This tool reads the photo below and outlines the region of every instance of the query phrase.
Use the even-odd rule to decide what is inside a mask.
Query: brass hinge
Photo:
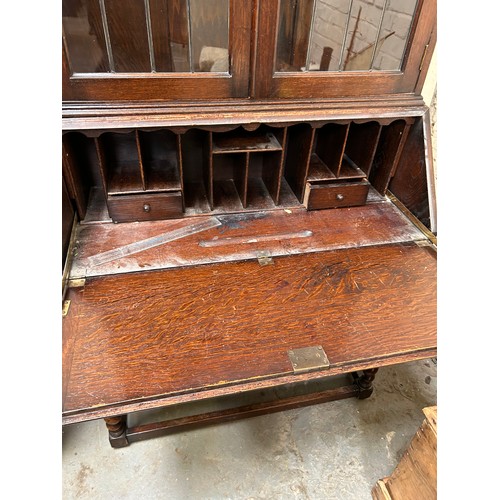
[[[319,370],[328,369],[330,365],[327,355],[321,346],[313,346],[311,347],[301,348],[288,351],[288,354],[294,373],[302,373]]]
[[[272,257],[269,251],[258,251],[257,254],[257,260],[260,266],[274,265],[274,262]]]
[[[427,53],[428,52],[429,44],[427,44],[424,48],[424,50],[420,64],[419,68],[419,72],[422,71],[422,70]]]
[[[68,288],[77,288],[85,286],[85,282],[86,282],[85,278],[77,278],[79,279],[74,278],[73,279],[69,279],[67,283]]]
[[[71,300],[65,300],[63,301],[62,310],[62,315],[64,318],[68,314],[71,302]]]

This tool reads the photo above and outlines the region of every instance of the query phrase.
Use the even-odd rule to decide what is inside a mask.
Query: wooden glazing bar
[[[172,58],[169,40],[169,27],[168,0],[148,0],[150,12],[151,26],[151,43],[153,50],[155,68],[156,72],[169,72],[173,71],[172,64]]]
[[[371,69],[373,68],[373,64],[380,39],[380,34],[382,27],[383,22],[386,11],[388,0],[385,0],[382,12],[380,19],[379,25],[377,30],[377,34],[375,38],[375,43],[372,54],[369,68]]]
[[[144,2],[133,0],[106,0],[105,4],[106,10],[107,23],[115,68],[115,72],[151,72],[151,67],[149,55],[149,49],[148,36],[146,24],[146,15]]]
[[[312,19],[308,20],[307,41],[307,49],[305,67],[310,72],[310,62],[311,44],[312,40],[311,33],[314,28],[317,14],[317,0],[312,0]],[[297,20],[299,25],[302,20],[303,19],[299,18],[305,14],[299,10],[298,15],[300,16]],[[299,2],[307,5],[311,5],[311,0],[307,2]]]
[[[187,27],[188,31],[188,49],[189,69],[192,74],[194,72],[193,59],[192,28],[191,5],[190,0],[185,0],[186,4]]]
[[[99,0],[100,11],[102,24],[103,28],[103,33],[105,41],[108,60],[108,64],[110,72],[115,72],[116,69],[113,54],[110,38],[109,26],[108,24],[106,8],[105,4],[105,0]]]
[[[151,68],[151,72],[156,72],[156,68],[154,48],[153,42],[152,25],[150,4],[150,0],[144,0],[146,25],[148,42],[148,49]]]

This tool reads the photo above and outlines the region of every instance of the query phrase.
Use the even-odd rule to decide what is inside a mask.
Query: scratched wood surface
[[[419,240],[423,238],[422,233],[402,215],[390,201],[376,201],[360,207],[345,208],[341,210],[307,211],[303,208],[288,210],[251,212],[246,214],[219,215],[220,226],[123,257],[104,262],[99,257],[106,252],[137,244],[149,238],[168,234],[172,231],[188,227],[212,216],[203,216],[181,219],[138,223],[104,224],[91,224],[80,226],[77,238],[76,251],[70,276],[72,278],[167,268],[256,258],[263,253],[272,256],[287,255],[366,245],[374,245]]]
[[[287,354],[288,350],[322,344],[333,369],[382,364],[388,359],[394,362],[434,355],[436,346],[436,262],[434,250],[413,244],[357,248],[276,258],[273,265],[261,266],[256,260],[101,277],[88,279],[84,287],[70,289],[71,308],[63,323],[63,415],[80,414],[80,419],[85,420],[85,413],[111,407],[116,413],[122,404],[153,399],[158,402],[167,395],[202,391],[211,387],[236,387],[242,381],[252,381],[292,374],[292,368]]]

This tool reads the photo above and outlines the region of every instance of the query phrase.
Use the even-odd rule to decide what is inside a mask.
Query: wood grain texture
[[[328,124],[316,131],[317,138],[315,152],[336,177],[339,175],[340,168],[349,131],[350,125]]]
[[[421,425],[391,476],[377,482],[372,491],[373,499],[406,500],[419,500],[423,498],[431,500],[437,498],[437,407],[428,407],[423,410],[426,418]]]
[[[106,8],[106,15],[110,38],[111,47],[115,70],[117,72],[151,72],[151,67],[149,53],[148,35],[146,25],[146,14],[144,2],[138,2],[135,0],[106,0],[105,4]]]
[[[92,264],[94,256],[132,243],[168,233],[181,228],[185,228],[210,216],[191,217],[179,220],[144,222],[140,224],[88,224],[78,228],[78,250],[71,271],[71,278],[177,267],[255,258],[264,250],[269,256],[278,256],[339,249],[360,245],[373,245],[422,240],[423,234],[388,201],[377,201],[363,206],[327,211],[308,211],[304,208],[297,209],[239,214],[218,215],[221,226],[179,240],[101,265]],[[293,235],[298,231],[310,231],[310,237],[287,237],[287,233]]]
[[[130,101],[119,104],[109,101],[80,103],[75,101],[63,104],[63,130],[80,130],[85,131],[110,129],[165,126],[191,128],[199,126],[230,125],[236,126],[255,123],[263,123],[281,126],[303,121],[320,124],[335,120],[354,120],[358,122],[367,122],[374,119],[380,122],[384,120],[391,121],[400,118],[424,115],[427,109],[421,96],[405,95],[387,96],[365,96],[356,98],[311,100],[293,100],[287,101],[271,100],[224,100],[220,98],[210,101],[176,103],[137,101]],[[208,85],[204,80],[203,86]]]
[[[369,175],[372,164],[376,151],[382,128],[378,122],[370,122],[365,124],[355,124],[350,127],[349,134],[345,150],[345,154],[367,175]]]
[[[369,178],[370,182],[376,190],[382,194],[385,194],[390,180],[396,169],[400,157],[409,131],[410,125],[402,120],[391,123],[382,129],[376,153],[375,154]]]
[[[429,228],[431,227],[430,214],[430,209],[432,201],[429,198],[429,180],[427,176],[427,172],[432,170],[428,164],[433,159],[426,156],[426,150],[421,146],[424,142],[424,129],[423,118],[420,118],[411,128],[404,146],[398,166],[394,175],[389,184],[389,190],[420,220]]]
[[[182,213],[182,195],[180,191],[175,192],[157,193],[112,196],[108,196],[107,203],[109,214],[115,222],[149,221],[153,220],[173,218],[178,218]]]
[[[288,129],[289,140],[285,157],[284,174],[286,179],[299,201],[303,201],[306,180],[308,172],[310,160],[314,144],[316,129],[311,128],[309,124],[299,124]]]
[[[292,373],[287,350],[314,345],[322,345],[333,369],[391,358],[395,363],[419,352],[431,353],[436,348],[436,325],[435,254],[427,248],[411,245],[390,245],[276,258],[273,265],[263,267],[251,261],[88,279],[83,291],[76,291],[71,297],[79,307],[71,309],[63,324],[65,344],[73,348],[64,351],[63,368],[66,389],[62,412],[69,414],[128,402],[237,384],[242,381],[277,377]],[[326,370],[322,375],[333,374]]]
[[[309,210],[336,208],[361,205],[365,204],[367,198],[369,187],[368,182],[342,183],[318,184],[312,184],[308,182],[306,186],[306,190],[304,198],[304,203]]]

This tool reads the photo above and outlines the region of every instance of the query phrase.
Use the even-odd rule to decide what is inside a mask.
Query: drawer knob
[[[143,208],[145,212],[150,212],[151,208],[149,204],[144,204]]]
[[[340,201],[342,201],[344,199],[344,195],[343,195],[339,193],[336,195],[336,199]]]

